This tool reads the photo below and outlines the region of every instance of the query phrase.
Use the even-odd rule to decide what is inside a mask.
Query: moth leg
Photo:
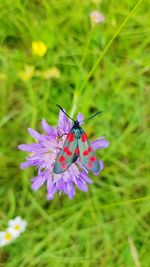
[[[62,148],[58,147],[55,148],[62,150]]]
[[[68,133],[64,133],[60,136],[61,139],[64,135],[68,135]]]

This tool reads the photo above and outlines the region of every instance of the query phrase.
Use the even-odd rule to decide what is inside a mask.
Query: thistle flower
[[[92,11],[90,15],[90,19],[93,26],[96,24],[98,24],[103,23],[105,19],[104,15],[100,12],[96,10],[94,11]]]
[[[47,51],[47,45],[43,42],[39,40],[40,41],[33,41],[31,45],[32,45],[32,54],[34,55],[38,55],[39,57],[43,57]]]
[[[80,158],[68,168],[64,173],[60,174],[54,174],[53,169],[56,158],[60,150],[63,146],[66,137],[61,135],[68,133],[71,127],[70,122],[64,113],[60,110],[58,121],[58,125],[56,128],[52,128],[46,121],[44,118],[42,121],[42,127],[45,133],[44,135],[39,133],[31,128],[28,129],[29,134],[35,139],[37,140],[37,143],[19,145],[19,149],[30,153],[29,157],[26,158],[26,161],[21,164],[20,167],[22,169],[33,166],[36,166],[38,170],[37,176],[32,179],[32,190],[38,190],[45,182],[47,185],[47,199],[49,200],[53,199],[54,195],[58,191],[60,195],[63,192],[69,196],[69,198],[73,198],[75,195],[75,191],[74,186],[75,186],[84,192],[88,190],[87,184],[91,184],[92,182],[88,176],[88,172],[84,168],[81,163]],[[103,137],[97,139],[91,143],[93,150],[95,150],[107,147],[109,144],[107,140]],[[83,115],[79,113],[77,118],[80,123],[83,119]],[[100,160],[100,170],[104,169],[103,168],[103,164]]]

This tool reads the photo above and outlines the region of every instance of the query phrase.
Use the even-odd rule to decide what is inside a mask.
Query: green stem
[[[76,109],[79,99],[79,97],[84,89],[88,81],[92,75],[98,65],[101,61],[104,56],[110,47],[114,40],[119,34],[130,18],[141,3],[144,0],[139,0],[138,2],[125,19],[116,31],[108,43],[103,51],[98,58],[88,74],[83,83],[81,86],[80,90],[77,90],[76,88],[73,100],[73,106],[71,114],[75,114],[73,113],[77,110]]]

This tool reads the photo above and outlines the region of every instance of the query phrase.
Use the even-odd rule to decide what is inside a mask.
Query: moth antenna
[[[94,115],[93,115],[87,119],[85,121],[89,120],[93,118],[99,114],[103,112],[101,111],[96,112]]]
[[[96,112],[94,115],[93,115],[87,119],[86,119],[80,122],[83,122],[89,120],[93,118],[99,114],[103,112],[101,111]]]
[[[70,117],[63,109],[60,105],[56,104],[65,115],[73,121],[75,122],[75,120]]]

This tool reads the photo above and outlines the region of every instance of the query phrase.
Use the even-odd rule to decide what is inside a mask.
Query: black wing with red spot
[[[58,155],[56,159],[56,160],[53,171],[55,172],[53,173],[59,174],[65,172],[75,160],[75,156],[77,149],[77,140],[72,132],[73,131],[70,131],[67,136],[63,147],[59,154]]]
[[[81,128],[82,132],[81,137],[82,138],[78,139],[78,146],[79,148],[81,161],[84,167],[90,172],[95,172],[95,173],[100,171],[100,166],[99,162],[95,156],[95,155],[89,143],[86,133]]]

